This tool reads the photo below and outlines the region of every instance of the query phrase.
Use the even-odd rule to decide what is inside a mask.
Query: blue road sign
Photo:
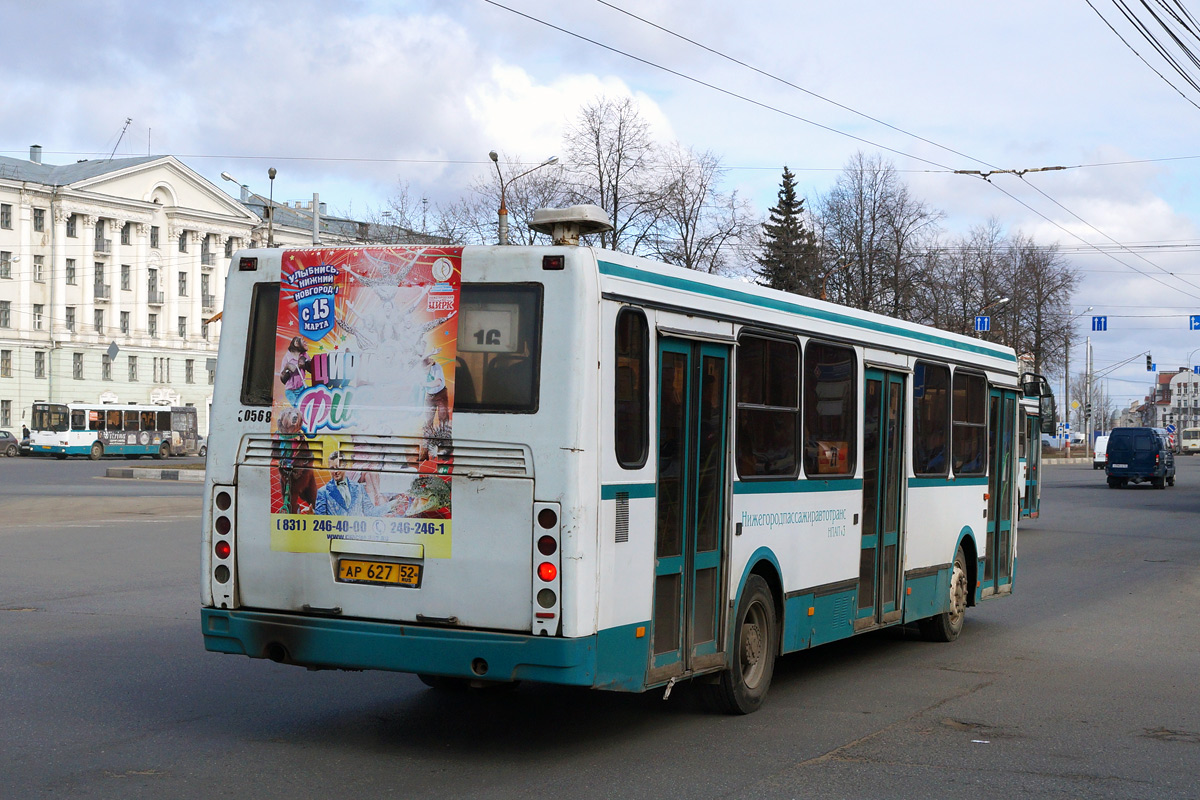
[[[1193,370],[1194,374],[1200,374],[1200,365],[1196,365],[1198,366],[1193,366]]]
[[[1107,316],[1092,316],[1092,331],[1097,332],[1103,332],[1107,330]]]
[[[1190,315],[1189,320],[1189,329],[1195,331],[1200,329],[1200,315]]]
[[[1177,430],[1176,426],[1172,424],[1168,424],[1166,427],[1167,432],[1170,434],[1174,434]]]
[[[975,316],[975,332],[986,332],[990,331],[990,316]]]

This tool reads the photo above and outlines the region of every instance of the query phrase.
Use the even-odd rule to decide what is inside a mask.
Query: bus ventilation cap
[[[585,204],[560,209],[552,208],[543,208],[535,211],[530,227],[534,231],[551,235],[553,245],[578,245],[580,236],[613,230],[613,226],[604,210],[595,205]]]

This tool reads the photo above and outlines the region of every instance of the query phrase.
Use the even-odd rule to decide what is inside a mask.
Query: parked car
[[[15,457],[19,455],[20,451],[20,441],[13,433],[4,430],[0,430],[0,454],[9,457]]]
[[[1109,435],[1101,435],[1096,438],[1094,447],[1093,466],[1093,470],[1104,469],[1107,462],[1107,448],[1109,439]]]
[[[1158,490],[1175,484],[1175,458],[1168,443],[1167,433],[1164,429],[1156,428],[1130,427],[1126,428],[1116,428],[1111,431],[1107,445],[1107,463],[1105,468],[1108,486],[1112,488],[1124,487],[1130,483],[1150,482]]]

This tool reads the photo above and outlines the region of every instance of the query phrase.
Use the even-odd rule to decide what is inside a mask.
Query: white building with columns
[[[220,322],[207,323],[222,307],[225,276],[233,251],[250,244],[262,221],[256,214],[172,156],[83,161],[59,167],[42,163],[41,148],[34,146],[28,160],[0,156],[0,427],[18,432],[29,420],[33,401],[98,402],[102,397],[128,403],[161,402],[198,407],[200,432],[207,432]]]

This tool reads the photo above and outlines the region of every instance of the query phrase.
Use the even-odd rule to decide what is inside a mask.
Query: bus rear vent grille
[[[452,464],[453,474],[469,477],[532,477],[532,458],[527,448],[520,446],[458,440],[449,442],[430,440],[428,449],[423,449],[424,440],[411,437],[355,436],[343,438],[340,446],[320,437],[311,440],[272,436],[251,436],[244,440],[240,463],[247,466],[272,466],[280,459],[291,459],[297,467],[325,468],[334,447],[339,449],[343,468],[352,471],[385,472],[415,472],[423,460]]]
[[[629,492],[617,492],[615,497],[616,503],[616,529],[615,542],[622,543],[628,542],[629,534]]]

